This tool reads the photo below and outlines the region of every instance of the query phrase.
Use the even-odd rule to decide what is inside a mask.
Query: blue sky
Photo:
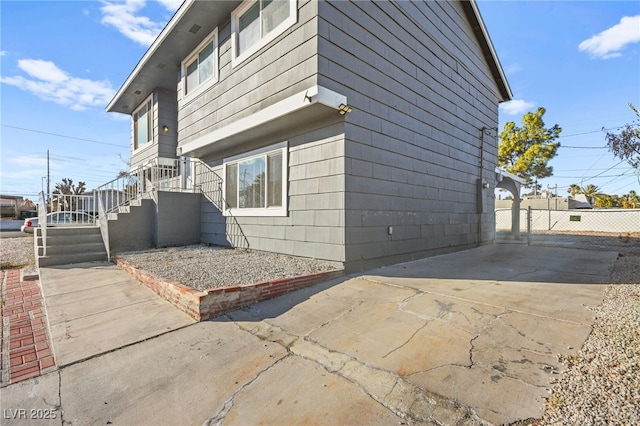
[[[89,190],[112,179],[127,165],[119,158],[129,158],[130,117],[114,113],[106,113],[104,108],[182,1],[178,0],[147,1],[143,0],[113,1],[0,1],[0,7],[0,193],[36,198],[47,174],[47,149],[50,153],[51,188],[64,178],[86,182]],[[614,129],[634,121],[636,117],[626,105],[631,102],[640,107],[640,1],[499,1],[479,0],[479,8],[514,94],[514,100],[500,107],[500,130],[506,121],[521,123],[522,114],[542,106],[546,108],[545,121],[548,127],[558,123],[563,129],[559,154],[552,162],[555,175],[540,182],[545,187],[558,185],[559,195],[565,195],[568,184],[596,184],[609,194],[623,194],[633,189],[640,193],[639,178],[627,164],[616,159],[606,150],[603,129]]]

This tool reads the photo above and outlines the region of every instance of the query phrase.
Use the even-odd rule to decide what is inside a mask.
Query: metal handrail
[[[171,164],[160,164],[145,166],[140,166],[132,171],[96,188],[95,192],[95,196],[100,198],[105,206],[106,213],[114,212],[123,206],[129,205],[131,201],[141,198],[145,194],[149,193],[154,190],[177,191],[183,191],[179,171],[178,160],[171,160]]]
[[[47,225],[46,227],[47,219],[47,206],[45,197],[43,192],[39,192],[38,215],[38,222],[40,226],[41,230],[41,234],[43,250],[43,256],[47,256]],[[34,247],[36,259],[38,258],[38,234],[37,230],[34,230]],[[44,224],[44,226],[41,225]]]
[[[97,197],[99,213],[98,218],[98,223],[101,233],[102,238],[105,248],[107,255],[107,261],[109,262],[111,261],[110,250],[109,236],[108,229],[108,220],[104,204],[101,197]]]
[[[236,248],[249,248],[249,242],[240,225],[236,218],[231,214],[228,208],[229,206],[223,195],[223,187],[224,181],[210,166],[200,160],[195,159],[191,161],[194,169],[195,190],[205,196],[220,212],[224,214],[225,210],[227,211],[226,220],[227,225],[225,231],[227,237],[231,245]]]

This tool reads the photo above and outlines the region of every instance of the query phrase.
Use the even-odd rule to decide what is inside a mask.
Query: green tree
[[[53,194],[68,195],[79,195],[83,194],[86,190],[86,186],[85,182],[80,181],[77,186],[73,184],[73,180],[68,178],[64,178],[61,182],[56,184],[54,189]]]
[[[604,207],[606,203],[606,197],[608,197],[606,194],[602,193],[599,187],[592,184],[591,184],[581,187],[579,193],[584,194],[590,203],[595,207]]]
[[[634,169],[640,169],[640,128],[638,124],[633,125],[626,125],[618,134],[607,132],[605,137],[607,141],[607,146],[612,153],[617,157],[628,162]],[[640,111],[634,107],[630,102],[629,106],[634,112],[640,121]]]
[[[523,116],[522,127],[518,127],[514,122],[507,122],[500,134],[498,165],[505,168],[509,172],[526,179],[528,187],[532,185],[534,178],[539,179],[551,176],[554,169],[547,163],[556,156],[560,143],[555,142],[562,130],[557,124],[547,129],[543,120],[545,108],[539,107],[536,112],[529,112]]]
[[[581,189],[579,185],[575,184],[571,184],[568,188],[567,192],[573,197],[575,197],[575,195],[581,193]]]
[[[605,208],[613,208],[620,207],[620,199],[617,195],[599,194],[594,201],[594,207]]]
[[[640,207],[640,198],[636,192],[637,191],[631,190],[630,190],[628,194],[622,196],[621,199],[621,207],[626,208],[634,209]]]

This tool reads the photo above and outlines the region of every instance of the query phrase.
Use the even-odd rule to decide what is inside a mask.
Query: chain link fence
[[[640,209],[604,209],[582,210],[547,210],[529,209],[520,211],[520,241],[532,244],[561,246],[579,248],[612,250],[640,253]],[[496,242],[514,242],[514,237],[512,231],[512,214],[511,209],[497,209],[495,213],[496,233]]]

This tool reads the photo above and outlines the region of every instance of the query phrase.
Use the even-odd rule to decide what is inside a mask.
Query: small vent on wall
[[[166,64],[160,63],[157,65],[158,70],[159,69],[164,69],[165,65]]]
[[[201,28],[202,27],[196,24],[195,24],[189,29],[189,33],[190,32],[194,34],[198,32]]]

